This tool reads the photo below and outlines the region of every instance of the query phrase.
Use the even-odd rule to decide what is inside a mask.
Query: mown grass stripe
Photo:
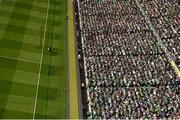
[[[7,57],[1,57],[0,55],[0,61],[3,61],[1,62],[0,63],[0,68],[4,68],[21,70],[27,72],[37,73],[38,72],[38,68],[39,64],[37,63],[29,62],[25,60],[23,61],[24,60],[20,61],[22,60],[17,58],[19,57],[12,59],[11,59]],[[43,68],[42,73],[43,75],[47,75],[47,73],[49,77],[58,75],[59,72],[61,68],[59,66],[55,65],[50,65],[47,63],[43,63]],[[15,65],[13,68],[13,65],[17,63],[18,61],[18,66],[16,67]],[[47,72],[48,69],[48,74]]]
[[[37,11],[43,11],[44,14],[44,11],[47,11],[47,7],[43,7],[47,4],[46,1],[40,1],[46,4],[42,5],[41,7],[40,4],[36,5],[33,5],[33,9]],[[21,7],[25,9],[27,8],[25,7],[29,8],[30,6],[31,5],[26,3],[28,2],[22,1],[21,1],[17,3],[21,9]],[[9,5],[14,4],[14,1],[7,1],[3,3],[5,5]],[[49,11],[52,11],[50,10],[54,11],[54,8],[50,8]],[[59,4],[62,2],[60,1],[55,2],[58,4]],[[57,10],[57,12],[61,10],[56,9],[58,10],[55,9],[56,12]],[[39,3],[38,0],[37,3]],[[52,5],[54,5],[53,3]]]
[[[14,77],[14,81],[18,83],[21,83],[31,85],[35,85],[35,82],[33,82],[36,77],[37,79],[37,73],[28,72],[20,70],[16,70],[16,75]],[[52,84],[49,84],[46,82],[41,83],[40,86],[45,87],[47,87],[55,89],[57,88],[57,84],[59,84],[59,74],[55,74],[57,75],[49,76],[49,77],[54,80],[50,83]],[[7,81],[11,81],[13,79],[6,73],[13,73],[14,71],[14,70],[7,68],[1,68],[0,66],[0,71],[2,71],[1,74],[0,79],[7,80]],[[31,78],[28,77],[31,76]],[[46,76],[48,75],[43,75]],[[1,94],[0,96],[1,98]]]
[[[0,62],[1,60],[0,65],[0,67],[3,68],[16,69],[25,71],[30,72],[37,73],[38,72],[37,68],[38,70],[38,66],[39,64],[32,63],[28,62],[15,60],[11,59],[5,58],[0,57]],[[14,65],[17,64],[17,61],[19,65],[18,66]]]
[[[8,84],[5,83],[3,84],[1,79],[1,84],[4,85],[7,94],[12,94],[9,92],[12,92],[11,89],[13,81],[13,76],[16,68],[17,66],[17,61],[10,62],[10,60],[7,64],[7,61],[1,59],[0,62],[2,68],[2,65],[9,67],[11,67],[11,69],[14,69],[14,72],[12,73],[8,73],[6,74],[10,74],[8,75],[12,77],[12,79],[9,83],[8,81]],[[19,6],[15,3],[13,11],[9,17],[10,17],[10,19],[7,25],[5,30],[9,30],[13,27],[9,24],[15,23],[14,22],[11,18],[17,17],[15,15],[16,8]],[[8,116],[5,116],[5,110],[3,110],[0,115],[0,118],[5,118]],[[6,102],[5,102],[1,105],[5,107],[3,108],[6,108],[6,105],[8,100],[8,96],[4,99],[6,99]],[[0,47],[2,46],[1,43],[3,42],[3,38],[4,36],[8,36],[9,35],[5,32],[3,36],[1,41],[0,42]],[[27,17],[23,19],[26,21],[28,21],[29,17]],[[24,24],[25,27],[27,23],[27,22],[22,23]],[[3,63],[4,63],[5,61],[6,65],[2,64]],[[16,55],[17,57],[19,53],[17,53]],[[0,88],[0,91],[2,91],[2,88]],[[19,52],[21,48],[20,46],[19,50]],[[23,40],[23,36],[22,34],[22,38]],[[29,1],[30,3],[32,2],[30,1]],[[23,33],[25,33],[24,31]],[[1,74],[1,70],[0,72]],[[8,117],[10,117],[9,115]],[[30,10],[29,11],[30,13]]]
[[[27,35],[30,35],[39,34],[37,35],[41,34],[42,31],[40,30],[38,30],[30,28],[22,27],[18,26],[14,23],[10,24],[9,23],[7,28],[6,25],[1,23],[0,24],[0,29],[2,29],[6,27],[6,31],[8,32],[12,32],[21,34],[25,34],[26,31],[27,33]],[[59,34],[57,33],[49,32],[49,31],[48,29],[47,34],[55,34],[55,38],[58,38],[59,36]]]
[[[14,15],[16,19],[25,20],[24,18],[29,18],[29,21],[42,24],[42,21],[45,19],[39,16],[35,16],[31,15],[30,19],[29,17],[30,16],[25,13],[19,13],[19,11],[12,11],[14,12],[13,15]],[[9,12],[9,11],[4,10],[0,10],[0,15],[5,17],[9,17],[9,14],[8,16]],[[61,23],[57,20],[54,21],[55,25],[55,26],[59,26],[60,24]],[[51,21],[53,20],[48,20]]]
[[[32,115],[32,113],[30,113],[19,111],[12,110],[4,109],[0,109],[0,114],[1,112],[1,111],[5,111],[5,113],[4,113],[6,117],[3,118],[13,119],[15,118],[18,119],[26,119],[31,117]]]
[[[13,93],[9,94],[9,92],[8,92],[6,87],[7,85],[12,83],[12,81],[10,80],[8,80],[0,79],[1,82],[0,87],[1,87],[0,92],[1,96],[2,94],[7,95],[13,95],[20,96],[33,99],[34,97],[34,93],[29,91],[34,91],[34,90],[36,87],[35,83],[34,85],[33,85],[21,83],[13,81],[13,82],[11,90],[13,90]],[[48,87],[43,86],[39,86],[40,93],[38,97],[38,100],[39,98],[42,102],[42,100],[47,102],[48,101],[52,101],[57,98],[56,97],[56,96],[58,92],[58,89],[56,88],[52,88],[48,86]],[[46,93],[43,91],[47,91],[49,92],[48,96],[47,94],[43,94]],[[23,101],[19,101],[19,103],[23,103]],[[6,99],[3,100],[6,101]],[[44,99],[45,98],[47,99]]]
[[[2,44],[2,47],[4,47],[12,49],[18,50],[20,46],[21,47],[23,44],[23,48],[20,50],[31,52],[40,53],[40,46],[39,45],[35,45],[28,43],[24,43],[20,41],[13,40],[9,39],[4,39],[1,41],[4,41],[0,44]]]

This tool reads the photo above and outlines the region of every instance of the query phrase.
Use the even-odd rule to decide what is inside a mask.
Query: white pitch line
[[[37,104],[37,100],[38,96],[39,86],[41,74],[42,66],[43,56],[45,43],[46,37],[47,25],[49,12],[50,0],[48,0],[48,5],[46,17],[46,21],[45,26],[43,38],[43,42],[41,54],[40,64],[39,68],[38,79],[37,83],[36,94],[34,108],[33,116],[33,120],[35,119],[36,110]]]
[[[35,62],[28,60],[20,58],[16,58],[4,56],[0,56],[0,58],[8,59],[17,61],[26,62],[32,63],[35,64],[39,64],[39,62]]]

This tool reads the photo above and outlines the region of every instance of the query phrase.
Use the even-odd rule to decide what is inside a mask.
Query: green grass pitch
[[[51,0],[48,8],[48,0],[0,0],[0,118],[27,118],[32,119],[34,114],[36,118],[66,118],[66,31],[65,33],[66,27],[66,0]],[[52,49],[51,53],[47,50],[50,45]],[[47,25],[45,24],[47,19]],[[37,84],[39,79],[39,85]],[[36,94],[37,96],[37,102],[36,99]]]

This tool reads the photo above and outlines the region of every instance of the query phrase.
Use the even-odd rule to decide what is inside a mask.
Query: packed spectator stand
[[[166,52],[161,46],[158,40],[139,9],[137,3],[138,2],[147,15],[160,38],[170,54],[170,55],[177,65],[180,65],[180,2],[177,0],[75,0],[74,3],[75,7],[77,39],[78,43],[78,56],[80,64],[80,70],[81,80],[84,86],[83,86],[82,90],[84,101],[88,108],[83,104],[83,109],[86,109],[85,117],[91,119],[105,118],[108,119],[123,119],[127,118],[132,119],[146,118],[150,119],[169,118],[174,119],[179,117],[180,113],[180,79],[175,72],[171,65]]]

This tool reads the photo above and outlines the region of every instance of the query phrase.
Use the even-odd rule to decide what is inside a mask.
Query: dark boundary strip
[[[76,57],[75,55],[76,63],[76,69],[77,73],[76,71],[77,77],[76,75],[77,79],[77,87],[78,91],[77,89],[78,93],[78,105],[79,103],[78,107],[79,105],[78,111],[79,109],[79,118],[81,119],[83,118],[82,105],[82,97],[81,84],[80,71],[79,66],[78,53],[79,55],[78,48],[78,42],[80,41],[77,41],[79,38],[80,37],[78,33],[79,33],[79,27],[81,26],[77,26],[75,25],[79,25],[79,19],[76,19],[76,14],[77,16],[76,9],[76,5],[77,1],[75,0],[73,2],[73,8],[72,6],[73,10],[73,12],[74,20],[73,18],[74,24],[74,38],[75,42],[74,40],[75,45],[74,43],[75,47],[75,53]]]
[[[79,94],[81,106],[80,113],[81,114],[80,118],[87,118],[88,106],[87,91],[85,77],[84,65],[84,61],[83,59],[84,57],[82,49],[81,34],[80,23],[79,16],[78,1],[76,0],[74,2],[74,6],[75,20],[76,24],[75,25],[76,31],[75,29],[76,37],[76,46],[77,44],[76,49],[76,55],[81,57],[76,59],[77,60],[78,68],[77,66],[78,76],[79,77],[78,80],[80,84],[79,86],[79,90],[80,96]],[[82,87],[81,84],[83,83],[85,87]]]
[[[68,48],[68,17],[66,17],[66,118],[69,119],[70,119],[70,109],[69,111],[70,107],[69,101],[70,103],[69,98],[69,61],[68,63],[69,59],[69,56],[68,51],[69,53]],[[68,16],[68,0],[66,0],[66,13]]]
[[[77,41],[79,37],[77,33],[79,33],[79,30],[78,29],[80,28],[76,29],[77,22],[79,25],[79,22],[76,18],[76,13],[77,15],[76,11],[76,7],[75,6],[77,2],[78,1],[73,1],[73,8],[74,22],[74,27],[75,25],[74,29],[75,37],[74,35],[75,39],[74,38],[75,42],[74,40],[75,44],[75,48],[76,60],[77,65],[76,63],[77,78],[77,83],[78,87],[77,85],[78,91],[78,98],[79,102],[78,100],[79,106],[79,118],[82,119],[83,118],[82,115],[83,117],[82,106],[82,95],[81,86],[80,73],[79,66],[78,53],[79,55],[78,48],[78,41]]]

